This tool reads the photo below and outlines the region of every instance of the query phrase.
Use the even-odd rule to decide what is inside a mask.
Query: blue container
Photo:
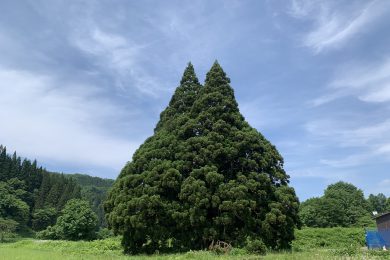
[[[381,249],[385,246],[388,249],[390,249],[390,230],[383,231],[369,230],[368,230],[367,229],[365,239],[366,237],[366,244],[369,250],[370,249]]]

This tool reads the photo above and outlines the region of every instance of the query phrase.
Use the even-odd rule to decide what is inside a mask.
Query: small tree
[[[78,199],[73,199],[68,201],[61,213],[62,214],[57,220],[56,225],[52,227],[50,226],[45,230],[39,233],[38,236],[41,238],[57,239],[72,240],[91,240],[95,238],[98,225],[97,224],[97,216],[92,210],[88,202]]]

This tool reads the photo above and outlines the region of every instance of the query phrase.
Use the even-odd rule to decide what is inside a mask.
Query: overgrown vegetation
[[[77,184],[81,186],[81,198],[89,202],[91,206],[93,211],[97,214],[98,219],[98,223],[100,227],[106,227],[107,225],[105,218],[104,207],[103,209],[103,204],[106,199],[109,189],[113,186],[114,180],[95,177],[83,174],[70,174],[66,176],[71,178],[75,180]]]
[[[98,221],[96,214],[92,210],[87,202],[82,200],[76,199],[72,199],[66,204],[64,209],[62,210],[61,215],[54,226],[49,226],[47,229],[40,232],[37,235],[38,238],[47,239],[80,240],[92,240],[97,237]]]
[[[303,228],[300,230],[296,230],[295,233],[296,239],[292,243],[292,251],[309,251],[315,248],[325,248],[329,249],[342,248],[348,247],[352,245],[357,248],[365,247],[365,233],[363,228],[347,228],[338,227],[334,228]]]
[[[32,162],[27,159],[22,160],[15,152],[12,156],[7,153],[7,149],[0,145],[0,218],[2,225],[0,225],[0,233],[3,235],[1,240],[8,240],[13,237],[18,233],[25,232],[31,229],[35,231],[40,231],[54,225],[62,210],[67,202],[72,199],[83,199],[88,201],[93,211],[98,215],[98,223],[100,227],[106,227],[103,208],[103,203],[107,195],[107,191],[112,185],[114,181],[80,174],[67,175],[49,172],[38,166],[36,161]],[[16,223],[14,226],[9,223]]]
[[[232,248],[228,254],[206,251],[191,251],[186,253],[176,254],[157,254],[149,256],[140,255],[136,256],[132,256],[124,255],[120,240],[120,237],[113,237],[108,239],[91,241],[76,241],[24,240],[14,243],[4,244],[0,245],[0,259],[94,259],[203,259],[293,259],[390,259],[390,251],[366,250],[361,248],[364,243],[364,233],[362,229],[358,228],[305,228],[296,231],[296,238],[293,243],[291,251],[268,251],[267,255],[251,254],[249,249],[244,249]]]
[[[153,136],[147,139],[135,153],[132,161],[125,166],[115,183],[105,206],[109,226],[113,228],[115,233],[123,235],[122,245],[127,253],[152,253],[156,251],[200,249],[206,248],[214,241],[223,241],[236,247],[245,245],[248,238],[273,249],[288,248],[294,236],[294,228],[299,226],[298,213],[299,203],[293,188],[288,186],[289,178],[283,168],[283,159],[274,146],[246,122],[239,111],[229,79],[216,61],[206,76],[205,86],[201,86],[190,63],[185,71],[183,77],[168,106],[162,113]]]

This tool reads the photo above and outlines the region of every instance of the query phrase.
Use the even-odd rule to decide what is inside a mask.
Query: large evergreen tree
[[[299,203],[294,191],[288,184],[288,176],[283,169],[283,159],[274,146],[246,122],[239,111],[229,79],[216,61],[206,76],[205,86],[201,87],[191,64],[185,70],[180,86],[176,90],[167,108],[162,112],[153,136],[147,139],[135,153],[132,161],[125,166],[114,185],[105,207],[108,222],[115,232],[123,235],[122,243],[126,252],[135,253],[166,249],[168,239],[175,250],[206,248],[212,241],[221,240],[240,246],[244,244],[248,237],[261,240],[268,246],[275,249],[288,247],[293,237],[294,228],[300,224],[297,215]]]

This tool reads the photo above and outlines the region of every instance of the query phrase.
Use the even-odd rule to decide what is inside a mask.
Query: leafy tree
[[[326,214],[324,214],[323,210],[327,210],[322,205],[322,199],[320,198],[311,198],[301,203],[300,208],[299,215],[301,220],[304,225],[311,227],[324,227],[328,226],[328,221],[326,217]]]
[[[19,189],[15,190],[12,187],[9,182],[0,182],[0,217],[3,218],[12,219],[24,225],[27,223],[29,215],[29,208],[27,204],[20,198],[24,195],[24,191]],[[10,182],[12,183],[14,180],[11,179]]]
[[[369,206],[362,191],[351,184],[343,182],[337,182],[337,183],[329,185],[325,191],[323,196],[319,198],[313,198],[306,201],[301,204],[300,212],[299,214],[304,225],[312,227],[331,227],[340,226],[344,227],[372,225],[369,219]]]
[[[387,205],[387,200],[386,196],[382,193],[380,193],[376,195],[372,194],[370,194],[367,201],[369,205],[370,210],[372,211],[376,211],[379,213],[383,213],[387,211],[388,210]]]
[[[39,237],[46,238],[54,239],[75,240],[90,240],[96,238],[97,224],[97,217],[90,207],[88,202],[78,199],[73,199],[68,201],[57,220],[55,226],[50,226],[39,234]]]
[[[299,203],[294,191],[288,184],[289,178],[283,168],[283,159],[274,146],[246,122],[240,113],[230,84],[230,80],[216,61],[207,75],[204,88],[200,85],[191,64],[186,68],[180,85],[176,90],[167,108],[162,112],[153,136],[147,139],[135,153],[132,161],[125,166],[117,179],[105,205],[109,225],[115,232],[123,235],[122,243],[126,252],[134,253],[167,250],[169,239],[175,250],[206,248],[212,241],[221,240],[237,245],[245,245],[248,237],[275,249],[289,247],[290,242],[294,237],[294,228],[300,225],[297,214]]]
[[[95,238],[97,227],[97,217],[87,202],[79,199],[73,199],[68,201],[65,207],[62,211],[62,215],[57,219],[56,225],[61,229],[62,237],[63,239],[72,240],[90,240]]]

